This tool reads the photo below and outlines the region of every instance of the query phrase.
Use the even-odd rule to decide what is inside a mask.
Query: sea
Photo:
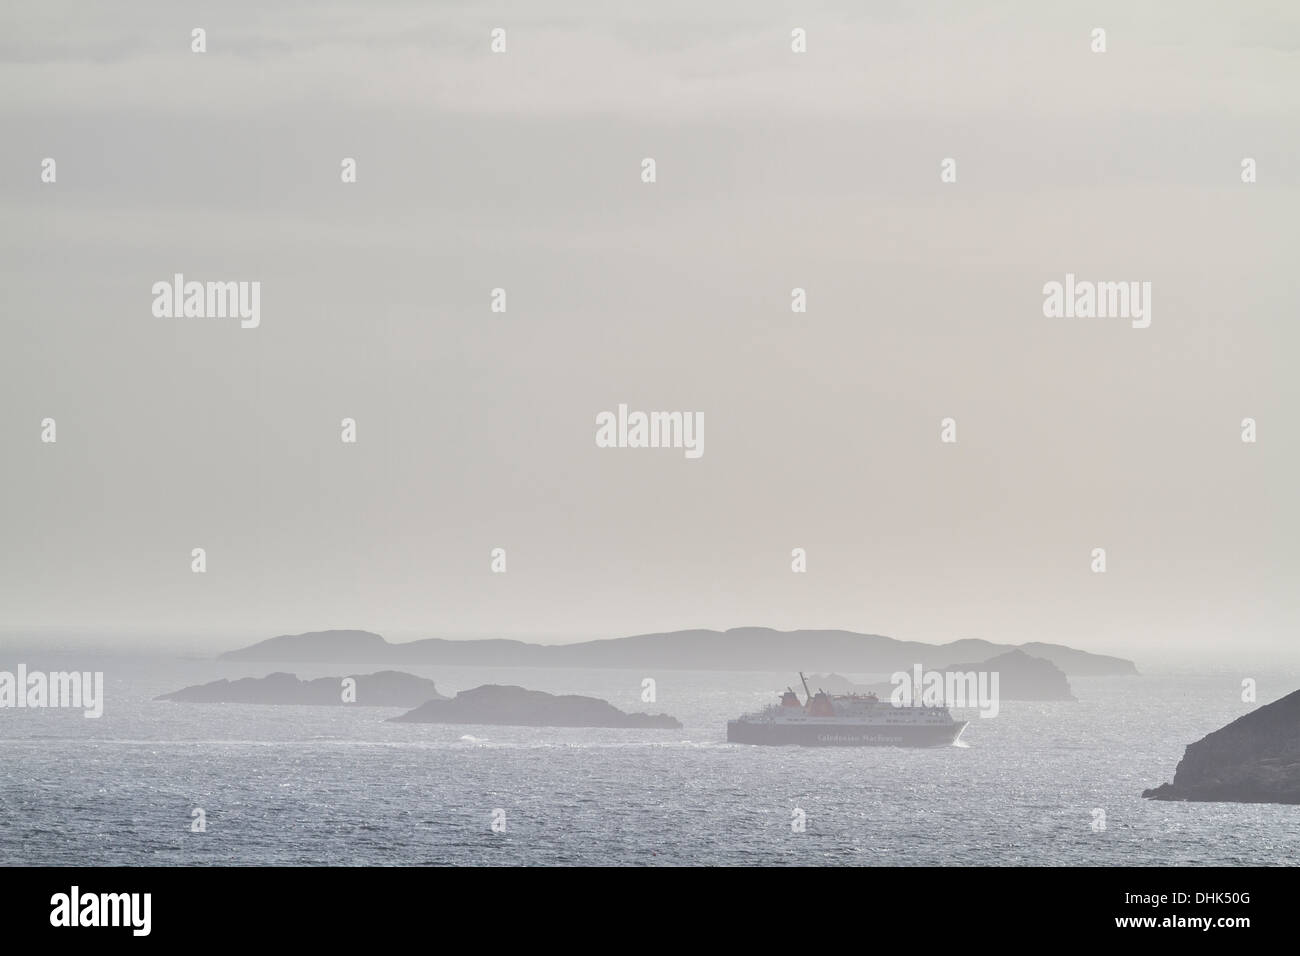
[[[488,683],[599,697],[624,710],[670,713],[684,724],[681,730],[568,729],[392,723],[401,708],[181,704],[154,699],[189,684],[288,670],[303,678],[348,675],[338,665],[277,667],[206,659],[78,655],[0,658],[0,668],[103,670],[104,715],[89,720],[76,710],[0,709],[0,865],[512,865],[655,866],[1284,865],[1300,858],[1300,806],[1149,802],[1140,793],[1170,779],[1187,743],[1300,686],[1297,673],[1255,674],[1257,702],[1242,701],[1242,675],[1170,673],[1070,679],[1076,702],[1003,702],[994,718],[959,710],[971,722],[958,745],[936,749],[759,747],[726,743],[726,720],[770,703],[798,676],[784,673],[400,666],[435,681],[444,695]],[[654,679],[655,701],[642,701],[644,679]],[[889,675],[845,675],[866,681]]]

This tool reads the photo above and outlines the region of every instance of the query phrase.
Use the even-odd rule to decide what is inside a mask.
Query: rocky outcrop
[[[1133,661],[1117,657],[1092,653],[1061,645],[1038,642],[1030,642],[1019,645],[1018,649],[1033,657],[1048,660],[1068,676],[1138,676],[1138,671]]]
[[[1143,797],[1165,800],[1300,804],[1300,690],[1259,708],[1188,746],[1176,769],[1173,782],[1143,792]]]
[[[1027,654],[1016,649],[981,662],[952,664],[935,669],[943,673],[968,674],[981,672],[998,675],[998,698],[1003,700],[1041,701],[1050,700],[1075,700],[1066,674],[1050,661]],[[895,686],[892,682],[873,684],[857,684],[837,674],[819,675],[808,676],[808,686],[815,691],[821,689],[833,694],[874,693],[882,700],[889,700]],[[906,669],[909,678],[914,675],[914,669]]]
[[[572,695],[557,696],[516,686],[485,685],[458,693],[455,698],[428,701],[409,713],[389,719],[400,722],[566,727],[653,728],[677,729],[681,722],[665,714],[653,715],[642,713],[628,714],[597,698]]]
[[[1004,700],[1034,701],[1075,700],[1066,674],[1050,660],[1033,656],[1017,649],[978,663],[951,664],[941,669],[945,672],[985,672],[998,674],[999,697]]]
[[[345,700],[343,677],[325,677],[309,681],[299,680],[294,674],[277,672],[262,678],[245,678],[232,681],[224,679],[205,684],[187,687],[175,692],[159,696],[157,700],[197,703],[349,705],[358,706],[410,707],[434,699],[443,699],[432,680],[397,671],[384,671],[355,677],[355,700]]]

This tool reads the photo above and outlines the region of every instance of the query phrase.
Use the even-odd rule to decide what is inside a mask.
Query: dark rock
[[[998,694],[1000,699],[1025,701],[1076,700],[1065,673],[1050,660],[1030,655],[1019,648],[978,663],[951,664],[941,669],[945,672],[958,672],[965,673],[981,671],[998,674]]]
[[[657,728],[675,729],[682,727],[679,721],[667,715],[628,714],[597,698],[572,695],[557,696],[516,686],[484,685],[458,693],[454,699],[430,700],[409,713],[389,719],[401,722],[570,727]]]
[[[326,677],[308,681],[299,680],[294,674],[278,672],[262,678],[245,678],[232,681],[220,680],[205,684],[191,686],[175,692],[159,696],[156,700],[207,703],[344,705],[342,677]],[[441,699],[432,680],[397,671],[383,671],[372,674],[357,676],[355,702],[349,706],[411,707],[432,699]]]
[[[1097,654],[1055,644],[1036,642],[1020,644],[1018,649],[1033,657],[1048,660],[1068,676],[1138,676],[1138,671],[1135,664],[1130,660],[1113,656]]]
[[[1188,746],[1176,769],[1174,781],[1143,792],[1144,797],[1163,800],[1300,804],[1300,694],[1300,690],[1259,708]]]

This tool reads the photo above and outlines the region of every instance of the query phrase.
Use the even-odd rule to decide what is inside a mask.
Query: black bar
[[[1202,938],[1224,946],[1286,932],[1295,917],[1289,910],[1294,876],[1288,869],[1004,868],[787,868],[790,872],[746,868],[550,869],[543,873],[527,868],[0,868],[0,904],[6,941],[110,938],[124,942],[337,944],[349,939],[372,943],[396,934],[444,942],[484,932],[493,941],[512,931],[531,934],[535,940],[569,938],[597,927],[670,941],[673,933],[707,922],[707,936],[772,942],[809,925],[827,942],[838,931],[855,944],[901,945],[909,950],[1037,939],[1044,942],[1128,938],[1142,945]],[[144,897],[113,926],[56,926],[59,893],[69,898],[75,885],[85,913],[98,913],[99,897],[85,910],[88,894],[149,894],[148,935],[141,934]],[[613,948],[623,936],[605,937]]]

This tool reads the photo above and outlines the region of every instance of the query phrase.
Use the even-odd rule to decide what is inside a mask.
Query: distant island
[[[1071,701],[1076,700],[1065,673],[1049,660],[1029,655],[1019,648],[981,662],[952,664],[933,669],[945,673],[997,672],[998,676],[998,696],[1004,700],[1041,701],[1058,700]],[[838,674],[821,675],[815,674],[808,677],[809,687],[814,690],[823,689],[832,694],[859,694],[874,693],[882,700],[889,700],[895,686],[892,682],[857,684]],[[911,668],[900,668],[909,673]]]
[[[882,699],[887,699],[886,695],[880,694],[877,688],[889,685],[869,685],[856,683],[838,673],[820,674],[805,674],[810,689],[814,692],[821,690],[833,695],[877,693]]]
[[[911,669],[914,663],[941,660],[984,660],[1018,648],[976,639],[966,639],[935,645],[839,630],[778,631],[759,627],[742,627],[725,631],[687,630],[547,646],[506,639],[452,640],[435,638],[395,644],[369,631],[335,630],[274,637],[222,655],[223,660],[237,661],[314,663],[343,660],[373,664],[414,663],[453,666],[566,667],[804,672],[813,670],[882,673]],[[1070,676],[1136,675],[1134,662],[1047,643],[1030,642],[1017,647],[1029,656],[1045,659]]]
[[[1049,659],[1031,655],[1019,648],[980,662],[951,664],[940,669],[946,672],[965,673],[983,671],[999,674],[999,695],[1002,699],[1026,701],[1076,700],[1064,671]]]
[[[434,681],[399,671],[384,671],[355,677],[355,701],[344,701],[343,677],[325,677],[308,681],[300,680],[293,674],[278,672],[262,678],[246,678],[235,680],[218,680],[205,684],[192,686],[154,698],[160,700],[196,703],[347,705],[356,706],[413,707],[430,700],[445,699],[437,691]]]
[[[1142,797],[1160,800],[1300,804],[1300,689],[1276,701],[1254,710],[1188,746],[1177,766],[1173,782],[1143,792]]]
[[[565,727],[652,728],[677,729],[682,726],[678,720],[665,714],[653,715],[642,713],[628,714],[597,698],[572,695],[557,696],[516,686],[485,685],[458,693],[453,699],[429,700],[410,712],[389,720],[399,722]]]

